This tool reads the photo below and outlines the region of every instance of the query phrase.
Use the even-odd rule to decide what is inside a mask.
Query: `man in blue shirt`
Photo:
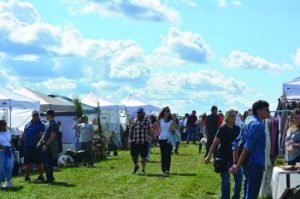
[[[234,165],[230,168],[230,172],[234,175],[238,173],[239,169],[243,166],[243,170],[245,178],[244,183],[244,199],[257,199],[261,185],[262,180],[264,171],[265,163],[265,146],[266,141],[265,126],[263,121],[269,117],[269,104],[265,101],[259,100],[253,104],[252,108],[253,116],[249,117],[246,121],[240,132],[239,136],[232,144],[233,152],[234,150],[233,157]],[[239,158],[238,155],[237,156],[239,145],[242,142],[243,150]]]
[[[26,125],[24,129],[24,133],[22,135],[20,140],[19,141],[19,145],[23,145],[24,153],[25,175],[25,181],[30,181],[30,172],[32,169],[32,164],[35,164],[38,170],[39,174],[39,177],[34,181],[42,181],[44,180],[43,173],[43,166],[42,162],[41,151],[36,148],[36,146],[38,142],[42,136],[44,129],[45,126],[41,121],[39,117],[39,112],[37,111],[33,111],[32,114],[32,119]]]

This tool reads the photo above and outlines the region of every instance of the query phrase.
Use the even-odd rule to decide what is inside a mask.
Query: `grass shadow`
[[[59,182],[53,181],[55,182],[47,183],[52,186],[56,186],[67,187],[67,188],[72,187],[76,187],[76,185],[71,183],[63,182]]]
[[[161,161],[156,161],[152,160],[154,161],[149,161],[146,163],[161,163]]]
[[[186,177],[191,176],[197,176],[197,174],[195,173],[171,173],[171,175],[176,176],[188,176]]]
[[[10,192],[17,192],[22,190],[23,188],[23,186],[13,186],[15,187],[5,188],[0,189],[1,191]]]
[[[169,175],[155,174],[150,174],[150,173],[145,175],[139,174],[139,176],[152,177],[157,177],[164,178],[171,177]]]

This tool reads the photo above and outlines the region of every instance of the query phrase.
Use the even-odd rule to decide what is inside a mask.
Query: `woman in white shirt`
[[[11,134],[7,129],[7,125],[5,120],[0,120],[0,188],[4,188],[5,186],[4,184],[7,180],[6,187],[13,187],[13,183],[11,182],[13,169],[14,162],[14,158],[12,150],[11,139]]]
[[[175,128],[176,122],[174,122],[170,112],[170,108],[168,107],[164,107],[160,113],[158,117],[158,123],[157,121],[159,131],[160,131],[159,137],[159,141],[161,154],[161,164],[162,174],[165,175],[169,175],[170,173],[171,159],[172,147],[171,143],[168,142],[170,135],[175,132]]]

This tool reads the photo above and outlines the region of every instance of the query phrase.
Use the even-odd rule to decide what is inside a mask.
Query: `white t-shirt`
[[[10,131],[7,130],[6,132],[0,132],[0,145],[9,146],[10,148],[11,144],[11,135]]]
[[[161,131],[160,133],[159,140],[165,140],[169,138],[170,134],[170,129],[172,122],[172,120],[168,121],[170,122],[165,122],[163,118],[161,119],[160,120]]]

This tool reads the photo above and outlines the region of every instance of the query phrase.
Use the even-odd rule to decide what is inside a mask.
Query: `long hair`
[[[233,109],[229,109],[231,110],[228,110],[225,114],[223,121],[223,125],[225,125],[227,121],[230,114],[230,113],[235,112],[233,113],[237,112]],[[235,121],[234,124],[235,126]]]
[[[163,108],[162,109],[158,116],[158,120],[159,122],[161,118],[162,119],[164,117],[164,113],[166,109],[170,109],[169,110],[171,109],[167,106]],[[168,122],[171,120],[172,120],[171,112],[169,115]]]

